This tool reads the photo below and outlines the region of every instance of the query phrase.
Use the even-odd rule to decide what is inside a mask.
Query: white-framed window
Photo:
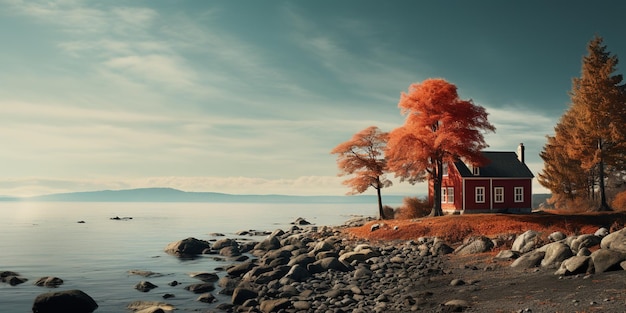
[[[448,203],[454,203],[454,187],[447,187],[447,197]]]
[[[485,187],[475,187],[475,202],[478,203],[485,203]]]
[[[446,163],[443,163],[442,168],[442,175],[444,176],[448,176],[449,174],[449,165],[446,161]]]
[[[497,203],[503,203],[504,201],[504,187],[494,187],[494,202]]]
[[[447,203],[447,189],[446,187],[442,187],[441,190],[441,202],[443,203]]]
[[[524,200],[524,188],[522,187],[515,187],[514,190],[514,202],[523,202]]]

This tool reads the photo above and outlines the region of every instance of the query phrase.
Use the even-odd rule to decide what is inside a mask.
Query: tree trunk
[[[604,169],[603,150],[602,143],[602,139],[598,139],[598,146],[600,158],[598,165],[599,188],[600,194],[600,205],[597,211],[613,211],[608,204],[606,198],[605,189],[605,185],[604,178],[605,180]]]
[[[385,217],[384,212],[381,195],[381,188],[376,188],[377,192],[378,201],[379,215],[379,219],[381,220],[386,219],[386,215]]]
[[[433,180],[433,195],[434,193],[433,202],[433,207],[429,216],[433,217],[438,216],[443,216],[443,213],[441,205],[441,189],[443,173],[442,174],[443,168],[443,164],[441,160],[436,160],[436,170],[435,177]]]

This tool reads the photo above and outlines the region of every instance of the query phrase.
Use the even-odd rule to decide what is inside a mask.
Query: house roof
[[[534,176],[526,164],[521,162],[515,152],[493,152],[483,151],[482,153],[490,162],[484,166],[479,167],[479,175],[473,175],[472,171],[461,161],[455,162],[456,167],[462,177],[489,177],[512,178],[533,178]]]

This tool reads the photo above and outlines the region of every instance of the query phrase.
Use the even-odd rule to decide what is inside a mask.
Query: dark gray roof
[[[483,151],[482,153],[489,161],[489,163],[479,168],[479,175],[473,175],[471,170],[461,161],[455,162],[456,167],[462,177],[479,177],[524,178],[533,178],[534,176],[526,164],[522,163],[518,158],[516,152],[487,152]]]

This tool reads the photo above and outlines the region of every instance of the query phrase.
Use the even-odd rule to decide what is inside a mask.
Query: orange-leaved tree
[[[357,133],[349,140],[336,146],[330,153],[337,154],[337,165],[341,172],[338,176],[351,175],[355,175],[342,183],[352,188],[348,194],[357,194],[362,193],[370,187],[376,188],[378,198],[379,218],[383,220],[384,216],[381,194],[381,189],[385,187],[391,186],[392,182],[386,178],[386,161],[384,157],[384,151],[388,138],[388,133],[381,131],[377,126],[371,126]]]
[[[487,162],[480,151],[488,146],[484,139],[483,132],[488,131],[494,132],[495,128],[487,119],[488,114],[484,108],[475,104],[470,100],[463,100],[459,98],[456,86],[442,79],[428,79],[420,83],[411,84],[407,93],[402,93],[398,106],[406,117],[404,125],[390,132],[386,153],[387,163],[389,170],[395,172],[396,176],[413,184],[421,181],[432,180],[434,190],[433,205],[431,216],[443,216],[441,205],[441,186],[444,164],[450,164],[461,159],[470,164],[478,166],[483,165]]]
[[[626,170],[625,156],[626,152],[626,95],[622,74],[616,74],[618,59],[616,55],[612,55],[606,48],[601,37],[597,36],[590,41],[587,48],[589,54],[583,57],[581,76],[573,79],[572,88],[570,94],[572,103],[570,109],[575,117],[575,127],[569,131],[573,134],[572,140],[567,146],[565,150],[571,158],[579,159],[581,163],[581,169],[587,171],[596,170],[600,197],[600,204],[597,210],[602,211],[611,210],[606,197],[605,186],[605,179],[608,174]]]

